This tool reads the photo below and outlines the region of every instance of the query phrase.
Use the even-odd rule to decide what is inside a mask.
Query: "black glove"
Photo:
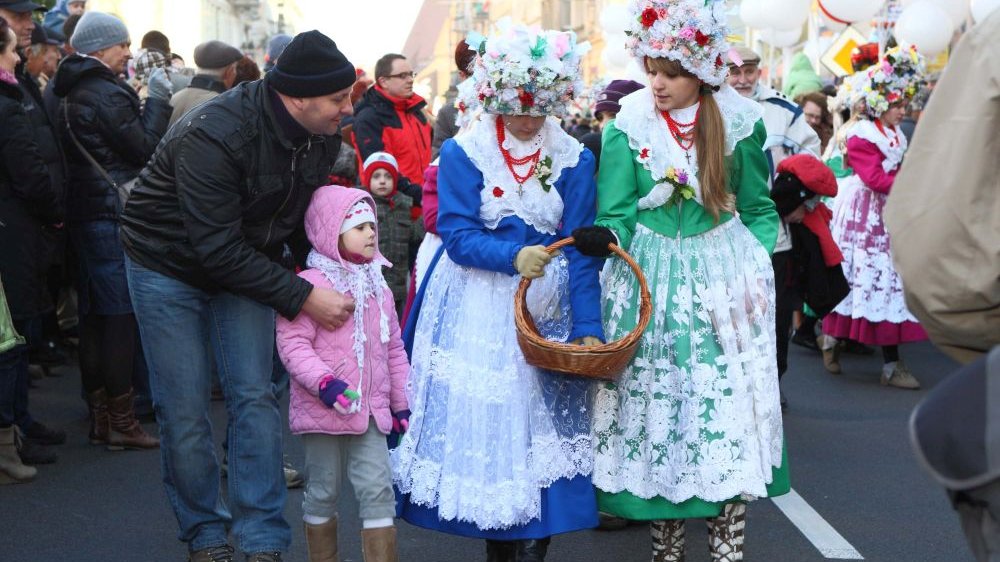
[[[608,257],[612,253],[608,245],[617,243],[617,240],[611,230],[605,227],[597,226],[578,228],[572,231],[572,236],[575,240],[574,244],[580,253],[588,256],[604,258]]]

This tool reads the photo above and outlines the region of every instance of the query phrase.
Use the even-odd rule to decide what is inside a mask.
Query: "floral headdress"
[[[478,98],[487,113],[541,116],[566,114],[569,103],[575,94],[583,90],[580,68],[581,59],[590,49],[589,42],[577,43],[575,33],[535,29],[503,19],[498,23],[496,33],[487,38],[473,31],[465,40],[478,54],[473,71],[473,81]]]
[[[918,92],[924,80],[925,70],[925,59],[913,46],[902,48],[898,46],[888,50],[880,61],[865,71],[867,82],[863,87],[868,116],[875,118],[881,116],[892,104],[909,100]]]
[[[631,18],[626,29],[627,47],[643,67],[645,57],[670,59],[679,62],[685,69],[712,86],[722,86],[728,70],[722,56],[731,49],[726,39],[727,32],[725,6],[724,0],[631,0],[629,6]]]

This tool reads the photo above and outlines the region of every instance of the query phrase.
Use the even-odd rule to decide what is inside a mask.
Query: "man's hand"
[[[303,304],[302,311],[308,315],[325,329],[332,330],[337,328],[344,324],[353,313],[355,308],[355,303],[354,299],[334,290],[314,287]]]

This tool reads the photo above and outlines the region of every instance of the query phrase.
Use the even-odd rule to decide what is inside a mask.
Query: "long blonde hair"
[[[694,130],[695,147],[697,151],[698,175],[704,207],[718,223],[721,212],[733,212],[735,207],[733,194],[729,190],[729,177],[725,159],[725,137],[726,131],[722,115],[718,105],[714,98],[712,88],[702,81],[700,89],[700,114]],[[653,72],[661,72],[671,77],[682,76],[698,79],[695,75],[686,70],[679,62],[670,59],[646,57],[647,70]]]

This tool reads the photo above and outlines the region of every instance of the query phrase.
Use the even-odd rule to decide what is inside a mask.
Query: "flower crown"
[[[478,53],[473,72],[474,88],[485,111],[489,113],[541,116],[566,114],[569,103],[577,92],[583,89],[580,70],[581,59],[590,49],[589,42],[577,43],[575,33],[529,28],[521,24],[513,24],[506,18],[498,23],[496,34],[486,37],[472,31],[465,41]]]
[[[731,49],[726,39],[727,32],[724,0],[631,0],[629,6],[631,18],[625,32],[627,36],[626,46],[644,68],[644,57],[672,59],[679,62],[685,69],[712,86],[722,86],[728,71],[722,55]]]
[[[904,49],[898,46],[887,51],[881,60],[866,71],[867,82],[863,87],[868,116],[876,118],[881,116],[892,104],[909,100],[918,92],[924,80],[925,68],[925,58],[912,46]]]

